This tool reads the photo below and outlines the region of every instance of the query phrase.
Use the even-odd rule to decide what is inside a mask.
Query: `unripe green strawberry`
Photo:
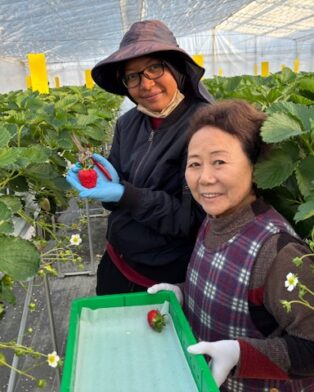
[[[86,188],[93,188],[96,186],[97,180],[97,172],[93,169],[80,169],[78,173],[78,177],[81,184]]]
[[[46,386],[46,381],[43,379],[39,379],[37,382],[38,387],[41,388],[45,388]]]
[[[45,197],[41,199],[39,203],[41,209],[45,210],[43,211],[47,211],[49,212],[51,208],[49,199]]]

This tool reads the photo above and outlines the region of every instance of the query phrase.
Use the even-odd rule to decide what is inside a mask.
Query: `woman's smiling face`
[[[234,211],[252,202],[256,197],[252,189],[253,166],[244,152],[240,142],[236,137],[220,129],[213,126],[205,126],[192,135],[188,148],[188,154],[186,170],[185,174],[187,183],[195,200],[201,205],[207,214],[216,217],[229,214]]]
[[[142,75],[140,84],[133,88],[129,88],[128,91],[130,95],[137,104],[139,104],[152,111],[160,112],[167,107],[173,98],[177,90],[177,83],[169,69],[165,66],[163,75],[154,80],[150,80]],[[160,63],[162,61],[153,57],[147,56],[143,56],[127,61],[125,68],[125,75],[140,72],[145,68],[151,66],[151,65]]]

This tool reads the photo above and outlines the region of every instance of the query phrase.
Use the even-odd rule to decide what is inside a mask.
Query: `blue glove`
[[[68,172],[66,178],[67,182],[75,189],[79,192],[79,197],[84,198],[98,200],[102,202],[118,202],[121,198],[124,192],[124,186],[117,182],[109,181],[101,171],[96,167],[93,168],[97,173],[97,182],[95,188],[86,188],[82,186],[78,178],[78,173],[80,169],[80,164],[75,164]],[[106,169],[109,171],[108,163],[110,166],[110,173],[113,179],[119,180],[117,173],[113,167],[108,161],[103,158],[107,163]],[[98,159],[96,161],[100,163]]]
[[[110,174],[112,178],[112,182],[117,183],[121,182],[120,181],[119,176],[117,172],[113,166],[107,159],[100,155],[95,153],[95,154],[92,155],[92,158],[104,167]]]

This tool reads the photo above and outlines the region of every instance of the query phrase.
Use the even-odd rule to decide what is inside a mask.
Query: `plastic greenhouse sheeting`
[[[0,93],[9,89],[25,88],[24,82],[6,77],[6,72],[2,69],[15,68],[10,71],[23,80],[27,72],[27,53],[45,53],[50,79],[60,75],[61,84],[76,84],[80,85],[84,83],[84,70],[90,68],[98,61],[117,49],[124,32],[136,21],[147,19],[159,19],[165,22],[175,34],[180,45],[192,55],[201,54],[204,58],[205,76],[209,77],[215,74],[221,69],[226,76],[247,73],[252,74],[254,64],[263,61],[270,61],[270,72],[278,71],[282,63],[291,68],[296,57],[300,59],[300,70],[309,71],[313,70],[314,35],[314,0],[219,0],[174,0],[170,2],[163,0],[110,0],[106,1],[100,0],[49,0],[44,2],[40,0],[3,0],[0,5]]]

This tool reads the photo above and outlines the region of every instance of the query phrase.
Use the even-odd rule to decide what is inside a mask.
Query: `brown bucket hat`
[[[193,59],[182,49],[179,46],[174,35],[163,22],[156,20],[147,20],[134,23],[125,34],[121,42],[118,50],[105,59],[96,64],[91,73],[93,79],[97,85],[111,93],[122,95],[128,95],[127,90],[118,76],[118,71],[122,64],[127,60],[146,55],[158,52],[164,52],[167,54],[175,54],[178,63],[178,56],[182,58],[180,62],[188,62],[199,75],[199,80],[204,73],[204,69],[195,63]],[[183,67],[187,69],[192,67]]]

